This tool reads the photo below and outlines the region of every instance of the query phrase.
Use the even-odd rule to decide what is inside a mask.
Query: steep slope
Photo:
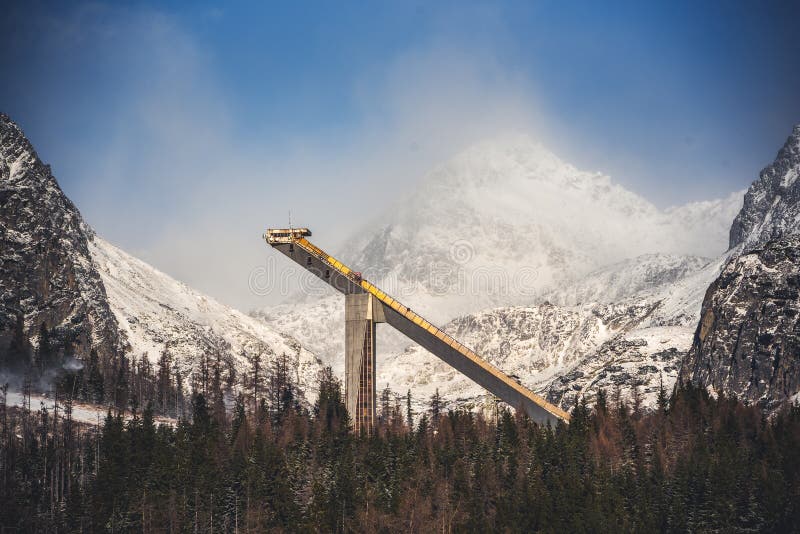
[[[702,306],[702,319],[697,327],[692,346],[681,368],[680,378],[706,387],[713,391],[735,396],[771,410],[800,392],[800,236],[794,235],[770,242],[762,249],[755,250],[736,259],[727,265],[719,277],[709,288]]]
[[[245,355],[262,354],[264,367],[285,353],[294,375],[309,400],[313,400],[316,374],[321,367],[317,358],[291,337],[191,289],[104,241],[83,220],[77,209],[61,190],[47,165],[42,163],[19,127],[5,115],[0,114],[0,287],[0,365],[6,363],[10,345],[22,318],[23,336],[35,344],[42,323],[51,331],[52,343],[64,355],[67,351],[80,359],[87,358],[92,348],[97,349],[101,363],[120,355],[140,357],[145,354],[154,364],[165,349],[169,350],[178,369],[187,380],[201,365],[201,356],[219,354],[242,384],[250,368]]]
[[[646,256],[639,259],[643,265],[636,262],[622,262],[616,266],[588,276],[576,285],[580,288],[595,288],[598,302],[627,303],[650,307],[650,313],[595,349],[579,356],[571,370],[552,380],[547,389],[548,399],[563,406],[572,406],[575,400],[581,396],[593,399],[598,389],[619,390],[624,398],[633,399],[635,389],[644,407],[654,406],[660,386],[670,391],[675,383],[681,362],[691,345],[693,334],[699,319],[702,300],[708,286],[719,274],[735,251],[730,251],[713,261],[694,259],[697,263],[690,270],[680,267],[684,262],[675,263],[675,258],[667,256]],[[580,289],[566,288],[566,295],[586,293]],[[641,288],[635,292],[627,292],[623,289],[627,283],[628,288]],[[603,283],[607,291],[599,290]],[[640,283],[649,279],[650,284]]]
[[[745,195],[743,207],[735,219],[730,229],[730,248],[742,245],[745,251],[764,246],[770,240],[795,233],[800,233],[800,179],[800,125],[797,125],[779,152],[774,162],[762,170],[758,180],[753,183]]]
[[[18,320],[22,319],[24,335],[35,340],[42,324],[51,331],[54,345],[79,357],[86,357],[93,346],[103,358],[121,350],[122,344],[115,317],[108,305],[103,284],[91,260],[88,245],[92,233],[71,201],[63,194],[48,165],[44,165],[19,127],[6,114],[0,114],[0,352],[8,351]]]
[[[310,400],[316,397],[316,378],[321,365],[316,356],[301,346],[297,340],[274,329],[263,322],[248,316],[194,290],[95,236],[89,244],[89,250],[107,291],[109,305],[134,355],[146,354],[154,363],[163,350],[169,350],[183,376],[189,376],[200,369],[202,354],[221,354],[225,365],[232,366],[241,383],[249,371],[248,355],[262,354],[265,367],[285,354],[295,379]]]

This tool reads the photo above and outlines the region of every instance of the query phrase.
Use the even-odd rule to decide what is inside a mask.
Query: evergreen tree
[[[174,532],[353,531],[379,532],[418,531],[580,532],[591,531],[649,532],[700,531],[737,532],[794,532],[800,522],[800,406],[767,418],[757,409],[723,396],[713,399],[694,385],[679,386],[670,400],[670,409],[633,417],[628,406],[600,403],[591,411],[584,398],[575,404],[570,425],[540,426],[508,409],[499,409],[496,422],[464,410],[445,411],[439,399],[420,415],[416,431],[406,426],[398,397],[389,401],[390,423],[368,437],[352,435],[339,381],[328,368],[319,373],[317,401],[312,412],[279,400],[269,408],[278,424],[247,409],[248,397],[239,394],[231,414],[219,419],[210,400],[199,391],[191,397],[190,418],[157,427],[149,400],[158,399],[157,377],[143,361],[131,365],[128,375],[132,413],[109,412],[99,429],[73,421],[71,399],[60,397],[57,410],[5,409],[5,389],[0,391],[0,528],[20,532],[170,531]],[[436,432],[429,425],[438,409]],[[272,392],[260,401],[265,408]],[[94,355],[86,368],[90,377]]]
[[[170,411],[170,407],[174,400],[172,393],[172,381],[171,377],[172,367],[172,356],[168,344],[161,353],[157,366],[157,393],[158,397],[156,401],[159,409],[162,413],[176,413]]]
[[[430,405],[431,421],[434,429],[437,429],[440,421],[442,406],[442,401],[438,389],[437,387],[434,394],[431,398]]]
[[[262,392],[263,373],[262,372],[262,357],[260,353],[253,353],[246,356],[251,370],[249,384],[250,394],[253,412],[257,411],[260,401],[260,396]]]
[[[16,319],[12,337],[8,350],[6,360],[6,367],[15,372],[23,372],[31,365],[31,349],[30,342],[25,332],[24,314],[18,312]]]
[[[389,422],[391,415],[391,389],[387,386],[381,391],[380,400],[380,406],[379,419],[382,424],[387,425]]]
[[[85,398],[91,402],[100,403],[104,402],[104,379],[101,372],[98,355],[96,349],[92,348],[90,354],[88,365],[88,370],[86,382],[86,389]]]
[[[52,368],[56,365],[54,351],[53,347],[51,345],[50,334],[47,328],[46,323],[42,322],[39,329],[37,353],[37,365],[38,371],[41,375],[47,370]]]
[[[660,374],[659,383],[659,388],[656,405],[659,411],[663,414],[665,414],[669,406],[669,399],[663,384],[663,376],[664,375]]]
[[[413,419],[412,401],[412,397],[411,390],[409,389],[406,396],[406,424],[408,425],[409,429],[413,431],[414,424]]]

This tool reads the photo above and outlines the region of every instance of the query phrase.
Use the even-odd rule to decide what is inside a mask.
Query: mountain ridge
[[[742,208],[735,218],[730,230],[729,239],[730,249],[741,244],[745,251],[762,247],[769,241],[782,236],[800,232],[800,183],[797,179],[800,174],[800,124],[797,124],[772,163],[764,168],[759,174],[759,178],[753,182],[745,195]]]
[[[187,380],[201,372],[204,357],[219,357],[236,389],[241,390],[250,371],[249,357],[261,354],[265,369],[286,355],[296,383],[301,387],[300,398],[314,401],[317,373],[322,367],[317,358],[291,337],[186,286],[105,241],[86,223],[73,203],[64,194],[50,169],[40,159],[19,126],[4,114],[0,114],[0,233],[3,253],[0,257],[0,288],[0,356],[12,359],[20,357],[19,366],[28,366],[36,355],[39,330],[46,329],[60,359],[78,358],[77,368],[89,362],[94,349],[106,373],[116,373],[121,361],[146,358],[152,367],[166,351],[175,365],[174,371]],[[19,342],[28,344],[27,354],[10,354]]]

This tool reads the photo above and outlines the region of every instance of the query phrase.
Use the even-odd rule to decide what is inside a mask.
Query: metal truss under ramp
[[[312,233],[306,228],[269,229],[264,236],[267,243],[345,295],[345,387],[346,405],[356,431],[370,432],[375,420],[375,324],[381,322],[388,323],[427,350],[514,408],[522,408],[534,420],[541,424],[562,422],[569,423],[569,414],[535,394],[419,315],[316,246],[306,239]]]

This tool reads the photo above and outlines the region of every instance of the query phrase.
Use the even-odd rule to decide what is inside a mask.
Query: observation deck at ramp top
[[[267,243],[345,295],[368,295],[380,304],[381,311],[374,322],[386,322],[503,401],[516,409],[521,408],[534,420],[541,424],[562,422],[569,423],[569,414],[531,391],[482,358],[473,351],[362,277],[360,273],[351,269],[313,244],[307,239],[312,233],[306,228],[270,229],[263,235]]]

